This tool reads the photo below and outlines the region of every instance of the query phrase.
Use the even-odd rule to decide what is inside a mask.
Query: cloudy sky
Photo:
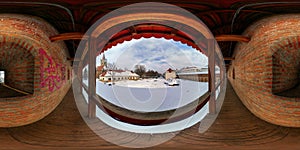
[[[155,38],[142,38],[137,40],[134,39],[130,41],[126,41],[111,48],[104,52],[108,63],[115,63],[118,68],[134,70],[134,66],[138,64],[141,65],[145,65],[146,69],[156,70],[160,73],[164,73],[168,68],[176,69],[180,69],[184,67],[191,66],[196,66],[200,68],[208,64],[208,60],[206,56],[200,52],[185,44],[171,40],[167,40],[162,38],[159,39]],[[97,57],[97,66],[99,66],[103,53]]]

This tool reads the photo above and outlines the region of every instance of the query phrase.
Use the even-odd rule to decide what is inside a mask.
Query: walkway
[[[237,149],[259,149],[263,150],[268,149],[276,150],[283,149],[299,149],[300,145],[300,128],[289,128],[273,125],[263,121],[252,115],[242,104],[230,85],[228,85],[224,102],[221,112],[215,122],[209,130],[203,134],[198,133],[199,124],[192,127],[181,132],[171,140],[150,149]],[[121,149],[122,147],[116,146],[98,137],[95,133],[90,130],[81,117],[74,101],[72,89],[70,90],[60,105],[49,115],[40,121],[26,126],[13,128],[4,128],[0,129],[0,149],[56,149]],[[120,140],[125,143],[129,143],[133,141],[143,144],[143,143],[154,140],[159,140],[160,137],[167,136],[169,134],[157,135],[126,133],[128,136]],[[118,138],[120,131],[113,130],[111,127],[104,125],[98,130],[105,130],[107,134]]]

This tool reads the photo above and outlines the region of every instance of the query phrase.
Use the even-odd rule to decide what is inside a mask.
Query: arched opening
[[[185,11],[173,12],[173,8],[164,12],[156,7],[149,7],[148,4],[145,8],[140,9],[143,13],[139,13],[134,11],[115,11],[112,16],[103,19],[93,25],[91,29],[87,33],[90,39],[86,42],[81,42],[79,49],[76,54],[76,57],[83,61],[73,66],[79,66],[79,83],[83,85],[81,89],[89,108],[88,114],[90,118],[96,117],[118,129],[132,132],[149,133],[160,133],[178,131],[188,127],[198,122],[210,111],[215,113],[216,109],[216,97],[215,90],[220,89],[220,85],[224,85],[224,68],[222,56],[216,43],[213,36],[208,29],[203,23],[199,23],[197,18],[190,17]],[[137,113],[131,114],[128,115],[125,111],[115,111],[117,109],[111,109],[110,105],[103,104],[100,100],[97,99],[96,90],[96,81],[100,79],[95,78],[101,73],[97,73],[96,60],[96,56],[105,52],[109,48],[125,41],[129,41],[132,39],[140,39],[141,37],[148,38],[152,37],[159,38],[172,39],[175,41],[179,41],[193,47],[198,50],[211,57],[211,67],[208,68],[210,85],[209,90],[212,94],[204,95],[207,96],[203,111],[200,110],[203,106],[196,101],[189,110],[182,113],[175,117],[170,119],[169,117],[156,119],[156,120],[143,116],[139,118],[135,118]],[[88,66],[89,82],[88,87],[84,87],[82,72],[85,67]],[[197,116],[197,119],[185,127],[178,125],[194,117]],[[121,80],[120,77],[114,78],[112,76],[101,79],[107,82],[113,80]],[[123,127],[129,125],[133,125],[132,129],[125,128]],[[211,100],[212,104],[208,105],[208,100]],[[119,121],[125,119],[125,124]],[[106,85],[109,86],[114,86],[113,83]],[[222,71],[215,72],[218,68]],[[150,125],[150,127],[146,127],[143,125]],[[77,87],[74,83],[73,88]],[[124,77],[125,79],[129,79],[129,77]],[[136,123],[140,126],[134,126]],[[113,115],[115,119],[111,119]],[[153,129],[155,128],[160,128],[157,130]],[[222,83],[217,81],[222,80]],[[149,130],[145,128],[152,128]]]
[[[300,96],[300,60],[299,62],[300,56],[300,49],[299,45],[295,43],[297,39],[298,38],[287,38],[287,39],[281,42],[280,46],[276,49],[273,51],[275,51],[272,56],[272,61],[273,65],[272,66],[273,76],[272,89],[272,93],[279,96],[288,97],[295,97],[299,98]],[[289,44],[283,44],[283,42],[287,42]]]
[[[141,125],[151,125],[161,123],[172,115],[176,109],[181,108],[181,113],[177,115],[173,121],[177,121],[181,119],[185,118],[186,112],[193,111],[197,104],[205,104],[208,99],[208,59],[204,54],[190,46],[170,39],[150,37],[144,39],[142,34],[140,39],[133,39],[116,45],[102,53],[96,58],[96,92],[104,105],[113,111],[120,110],[128,112],[124,113],[118,111],[122,116],[114,114],[111,116],[123,122]],[[131,121],[133,119],[140,120],[141,121]],[[137,104],[140,102],[144,104]],[[132,119],[125,119],[125,117]]]
[[[0,54],[1,54],[0,61],[0,67],[2,70],[2,77],[1,77],[3,81],[2,84],[6,88],[8,88],[7,91],[11,91],[9,95],[6,91],[6,93],[4,97],[12,97],[23,96],[29,94],[33,94],[34,90],[34,56],[25,48],[21,46],[17,43],[11,43],[7,42],[5,43],[1,43]],[[5,92],[1,91],[0,93],[4,94]]]

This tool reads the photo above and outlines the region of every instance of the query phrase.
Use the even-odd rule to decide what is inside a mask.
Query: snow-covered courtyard
[[[154,112],[170,110],[178,108],[186,105],[196,100],[208,91],[208,83],[204,82],[199,82],[177,79],[180,86],[170,86],[166,85],[164,79],[144,79],[135,81],[131,80],[118,81],[112,85],[96,80],[96,93],[103,98],[113,104],[133,111],[144,112]]]
[[[166,80],[161,78],[157,78],[159,79],[148,79],[136,80],[138,81],[134,80],[124,80],[115,82],[115,85],[120,86],[134,88],[165,88],[169,86],[165,84]]]

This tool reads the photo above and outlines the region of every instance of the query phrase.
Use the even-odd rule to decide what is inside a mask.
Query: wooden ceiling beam
[[[232,41],[245,42],[249,42],[251,39],[248,37],[240,35],[216,35],[215,37],[216,41]]]
[[[89,37],[83,33],[77,32],[71,32],[69,33],[64,33],[52,36],[49,37],[50,41],[52,42],[64,40],[85,40]]]

